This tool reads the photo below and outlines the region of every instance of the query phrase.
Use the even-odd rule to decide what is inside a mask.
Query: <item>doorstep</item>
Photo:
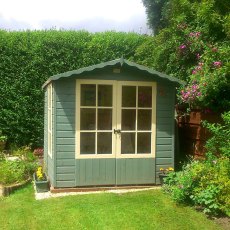
[[[123,190],[140,189],[152,189],[161,186],[151,185],[137,185],[133,186],[104,186],[84,187],[80,187],[62,188],[58,188],[50,187],[50,192],[53,193],[71,192],[87,192],[104,191],[119,190]]]
[[[161,186],[122,186],[120,187],[101,187],[81,188],[55,188],[51,187],[49,192],[37,193],[35,188],[35,199],[38,200],[46,199],[51,198],[67,196],[74,195],[85,195],[89,194],[108,193],[113,193],[120,194],[124,193],[133,192],[143,191],[150,190],[161,189]]]

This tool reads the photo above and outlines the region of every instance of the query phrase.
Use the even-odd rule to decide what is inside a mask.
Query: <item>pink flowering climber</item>
[[[221,67],[222,63],[220,61],[216,61],[212,63],[214,64],[213,65],[218,68]]]
[[[178,47],[182,50],[185,49],[186,49],[186,45],[183,44]]]

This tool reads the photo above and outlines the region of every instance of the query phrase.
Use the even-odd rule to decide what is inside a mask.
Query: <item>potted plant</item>
[[[49,191],[49,183],[48,179],[46,175],[43,171],[43,167],[41,166],[39,166],[33,176],[34,177],[35,187],[36,185],[36,190],[38,193],[45,192]]]
[[[165,169],[164,168],[160,168],[159,178],[160,180],[161,185],[165,184],[164,183],[164,178],[166,178],[170,172],[173,172],[175,170],[171,167]]]
[[[1,129],[0,131],[0,151],[4,150],[6,144],[7,138],[7,136],[3,135]]]
[[[44,152],[43,148],[36,148],[36,150],[35,148],[33,152],[34,156],[40,157],[39,158],[43,157]]]

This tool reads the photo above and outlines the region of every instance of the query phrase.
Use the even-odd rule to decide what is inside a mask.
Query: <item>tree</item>
[[[146,9],[146,11],[148,18],[148,24],[150,28],[154,31],[154,34],[158,34],[161,29],[165,27],[165,23],[162,19],[162,16],[163,8],[165,5],[169,0],[142,0],[144,5]]]
[[[156,35],[152,37],[152,43],[151,47],[152,55],[146,46],[147,42],[139,47],[136,53],[136,61],[140,60],[141,64],[147,63],[152,67],[159,71],[164,72],[180,79],[184,80],[187,84],[185,88],[181,88],[178,92],[178,97],[181,101],[189,104],[190,106],[197,105],[215,110],[230,110],[230,64],[230,59],[229,55],[230,49],[230,1],[226,0],[143,0],[147,13],[149,26],[154,29]],[[140,57],[144,50],[147,50],[147,61]]]

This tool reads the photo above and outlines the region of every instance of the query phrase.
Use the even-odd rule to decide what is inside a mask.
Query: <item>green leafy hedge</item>
[[[41,88],[42,84],[52,75],[94,64],[115,59],[124,56],[124,58],[132,60],[136,50],[146,40],[145,36],[132,33],[118,33],[114,32],[94,33],[94,34],[84,31],[58,31],[54,30],[40,31],[8,32],[0,29],[0,96],[1,100],[0,107],[0,128],[8,137],[8,141],[19,146],[30,144],[37,146],[42,145],[43,133],[43,92]]]

